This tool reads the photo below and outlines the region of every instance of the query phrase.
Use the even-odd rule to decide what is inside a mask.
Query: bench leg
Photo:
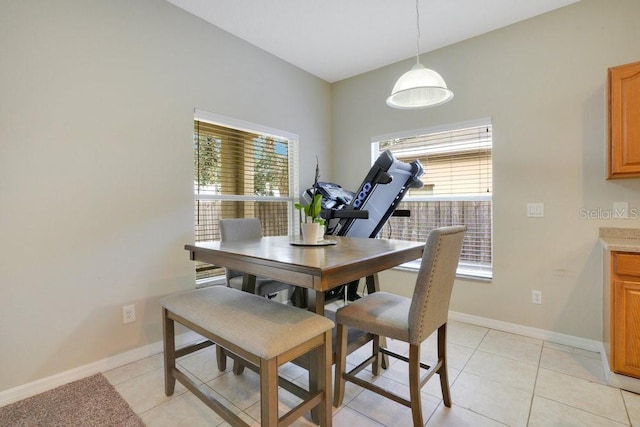
[[[174,393],[176,379],[173,375],[173,370],[175,367],[175,334],[174,321],[168,317],[168,310],[163,308],[163,334],[164,356],[164,369],[165,393],[168,397]]]
[[[277,426],[279,421],[278,406],[278,369],[276,358],[268,360],[261,360],[260,368],[261,422],[261,426]]]
[[[331,405],[332,395],[331,390],[332,378],[331,371],[333,354],[332,343],[332,331],[330,330],[325,333],[325,344],[319,347],[316,351],[317,355],[317,371],[319,373],[317,383],[320,390],[322,390],[323,397],[318,409],[319,421],[319,425],[325,427],[332,427],[332,403]]]

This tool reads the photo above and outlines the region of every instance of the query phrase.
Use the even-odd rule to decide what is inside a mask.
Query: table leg
[[[243,276],[242,291],[249,292],[247,293],[255,294],[256,286],[256,276],[254,275],[244,273]]]
[[[325,293],[322,291],[315,291],[311,289],[307,289],[307,309],[312,312],[322,315],[324,315],[325,307]]]

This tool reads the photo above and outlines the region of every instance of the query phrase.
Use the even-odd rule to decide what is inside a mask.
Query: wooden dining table
[[[263,276],[307,289],[307,308],[315,313],[324,314],[325,302],[325,292],[345,284],[365,277],[368,292],[380,291],[377,273],[421,257],[425,243],[421,242],[385,239],[360,238],[336,236],[326,236],[327,240],[336,243],[316,246],[303,246],[295,237],[285,236],[272,236],[256,240],[228,242],[212,241],[185,245],[185,249],[190,251],[190,259],[244,272],[243,290],[252,291],[255,286],[255,276]]]
[[[325,316],[325,292],[340,286],[365,277],[368,293],[379,291],[378,273],[421,257],[426,243],[399,240],[327,236],[331,244],[309,246],[301,245],[299,238],[287,236],[262,237],[258,240],[226,242],[214,241],[185,245],[185,249],[189,251],[191,260],[198,261],[243,272],[243,290],[254,293],[256,276],[264,276],[300,287],[307,291],[306,299],[307,309]],[[304,358],[298,358],[295,362],[309,370],[309,383],[311,387],[317,387],[318,375],[314,363]],[[371,339],[369,334],[355,333],[350,339],[347,353]],[[381,366],[388,367],[388,360],[383,356],[383,360],[372,368],[376,376]],[[312,411],[312,418],[317,421],[318,417],[317,411]],[[219,369],[224,369],[220,362],[218,357]]]

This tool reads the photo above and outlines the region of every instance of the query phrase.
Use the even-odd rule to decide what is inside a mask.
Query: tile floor
[[[450,320],[448,332],[448,357],[453,407],[443,407],[437,375],[426,384],[422,391],[423,414],[426,426],[595,426],[640,426],[640,395],[606,386],[600,354]],[[163,355],[159,354],[110,371],[104,374],[148,426],[217,426],[227,424],[177,382],[174,396],[166,397],[163,391]],[[228,370],[224,372],[217,371],[213,346],[180,359],[179,365],[191,375],[211,388],[212,393],[234,409],[249,424],[259,426],[258,375],[248,370],[238,377]],[[410,409],[347,382],[345,400],[342,407],[333,409],[333,426],[411,426]],[[377,383],[408,395],[405,363],[391,359],[391,367],[376,379]],[[281,374],[301,384],[306,383],[306,371],[290,363],[282,367]],[[434,335],[423,344],[423,358],[425,362],[432,361],[436,352],[436,341]],[[297,403],[296,397],[281,389],[280,406],[282,414]],[[390,340],[388,345],[397,351],[406,349],[405,344]],[[348,362],[355,362],[365,354],[359,351],[349,356]],[[299,426],[314,425],[305,418],[293,424]],[[360,375],[371,377],[371,372],[363,371]]]

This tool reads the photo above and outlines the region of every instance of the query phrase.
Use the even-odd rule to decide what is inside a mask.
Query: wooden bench
[[[333,321],[305,310],[288,306],[251,294],[223,286],[214,286],[209,288],[178,293],[162,298],[160,302],[163,308],[163,329],[165,376],[165,392],[167,396],[173,395],[176,379],[180,382],[226,421],[235,426],[249,426],[209,393],[206,386],[197,384],[176,366],[176,359],[213,344],[223,347],[246,361],[245,365],[260,374],[261,426],[287,426],[310,410],[314,409],[314,416],[321,426],[331,426],[331,378]],[[316,368],[309,372],[317,372],[317,377],[309,377],[309,391],[278,376],[278,367],[310,351]],[[175,321],[205,337],[207,341],[175,349]],[[278,386],[284,388],[301,398],[302,402],[281,417],[278,413]]]

